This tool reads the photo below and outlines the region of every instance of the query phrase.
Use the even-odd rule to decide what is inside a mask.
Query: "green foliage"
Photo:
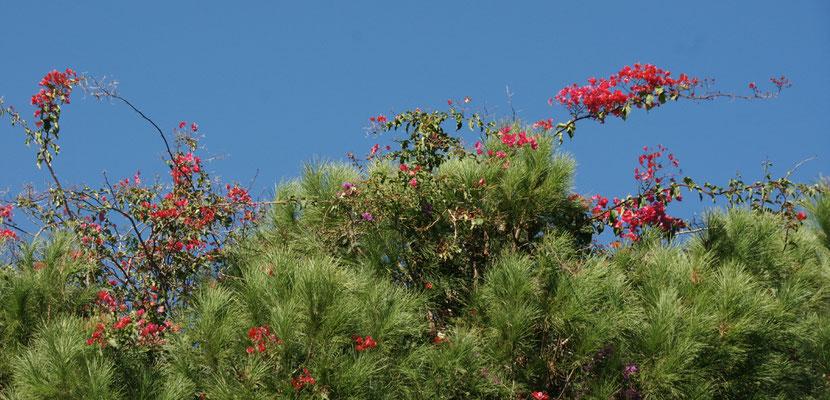
[[[830,256],[827,197],[816,197],[808,207],[813,217],[811,224],[795,223],[792,199],[781,213],[762,207],[709,212],[701,230],[684,242],[653,228],[611,250],[592,245],[591,215],[571,189],[575,162],[557,149],[557,133],[541,133],[515,122],[509,129],[532,136],[535,146],[512,145],[494,125],[468,119],[483,134],[481,147],[500,155],[468,154],[441,124],[464,123],[459,113],[414,113],[398,115],[385,129],[405,128],[401,150],[363,164],[307,163],[298,179],[277,186],[275,201],[257,230],[232,244],[216,271],[189,277],[195,285],[180,293],[179,308],[167,310],[147,291],[140,302],[118,302],[96,287],[95,253],[81,253],[71,236],[54,234],[48,244],[23,245],[15,262],[0,269],[0,397],[11,399],[84,398],[177,399],[347,398],[352,399],[585,398],[652,399],[823,398],[830,396]],[[165,336],[152,333],[164,326]]]
[[[105,358],[96,348],[86,345],[82,319],[63,317],[44,327],[31,346],[14,361],[13,390],[12,398],[27,399],[111,399],[120,397],[118,390],[113,385],[113,372],[112,361]]]
[[[334,398],[364,398],[388,391],[391,384],[390,375],[398,367],[394,362],[412,351],[415,338],[421,336],[426,326],[421,314],[425,303],[423,298],[370,275],[347,269],[328,256],[310,255],[298,260],[296,254],[284,249],[254,246],[245,250],[237,270],[226,278],[226,284],[204,288],[196,298],[191,317],[186,319],[189,328],[173,340],[170,363],[166,370],[169,398],[180,398],[182,393],[190,395],[205,393],[210,398],[261,398],[269,393],[292,394],[295,390],[289,383],[305,368],[324,385],[314,384],[298,393],[325,394]],[[265,351],[259,352],[248,333],[254,327],[266,327],[280,340],[268,342]],[[356,350],[353,335],[374,337],[378,346],[362,351]]]
[[[826,247],[830,249],[830,196],[826,191],[811,198],[806,202],[805,206],[809,212],[813,215],[813,221],[815,226],[818,230],[818,234]],[[825,188],[827,188],[827,181],[825,181]]]
[[[40,330],[47,326],[63,315],[81,315],[84,308],[94,297],[95,287],[85,284],[91,263],[73,244],[71,237],[65,234],[58,234],[52,238],[47,245],[36,243],[22,247],[16,265],[11,265],[0,268],[0,389],[8,384],[11,363],[32,341]]]
[[[560,231],[569,233],[583,246],[590,240],[590,228],[582,205],[570,198],[574,161],[568,156],[556,153],[554,138],[548,135],[534,134],[537,147],[510,147],[501,141],[495,131],[485,130],[487,149],[509,155],[509,159],[465,156],[436,145],[429,145],[431,138],[449,137],[441,130],[435,132],[435,114],[421,113],[408,116],[418,122],[415,126],[425,130],[424,149],[396,152],[369,164],[365,175],[360,175],[361,169],[339,164],[307,164],[300,180],[280,185],[277,189],[277,205],[270,210],[262,235],[263,240],[288,246],[298,252],[325,251],[349,264],[372,268],[372,272],[410,288],[436,287],[433,298],[453,317],[462,309],[491,260],[507,249],[522,249],[527,252],[540,241],[542,231]],[[420,160],[418,151],[433,151],[432,163],[421,169],[420,165],[392,164],[396,161],[408,162]],[[514,122],[512,130],[532,132],[531,128]],[[446,316],[438,315],[440,325]],[[414,132],[410,142],[420,136]]]
[[[349,165],[310,163],[300,180],[280,186],[277,199],[308,198],[302,205],[292,201],[276,205],[257,233],[235,246],[221,275],[201,281],[189,306],[172,314],[181,331],[169,334],[161,349],[112,341],[106,346],[86,343],[100,317],[94,313],[95,287],[85,284],[89,261],[75,250],[70,236],[55,236],[47,246],[25,246],[17,264],[5,267],[0,282],[0,328],[3,334],[2,396],[9,398],[130,398],[159,399],[362,398],[418,399],[525,398],[534,391],[565,398],[638,398],[825,398],[830,363],[830,253],[817,223],[794,229],[777,215],[736,209],[708,214],[704,230],[684,242],[666,243],[655,229],[613,251],[585,252],[578,233],[556,224],[555,209],[572,207],[566,197],[572,163],[567,157],[541,157],[517,152],[515,173],[469,158],[447,158],[431,175],[422,175],[417,191],[402,184],[395,166],[378,160],[369,167],[366,178]],[[462,203],[483,210],[480,223],[452,217]],[[457,251],[423,249],[453,239]],[[358,182],[359,195],[341,193],[344,182]],[[424,217],[423,200],[434,204],[432,219]],[[540,230],[537,235],[515,235],[513,229]],[[475,185],[479,176],[490,183]],[[358,212],[372,212],[371,221]],[[373,346],[360,346],[371,337]]]

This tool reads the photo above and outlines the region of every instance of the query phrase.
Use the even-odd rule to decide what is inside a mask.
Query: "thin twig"
[[[106,96],[120,100],[130,107],[153,126],[157,130],[165,145],[167,152],[170,157],[171,161],[175,159],[170,147],[168,141],[161,128],[152,120],[130,102],[116,93],[105,88],[93,77],[89,77],[94,83],[95,87],[91,88],[87,88],[86,86],[82,86],[86,90],[97,97],[100,97],[100,94],[94,92],[92,89],[98,90]]]
[[[512,113],[512,121],[516,121],[518,117],[518,111],[514,107],[513,103],[512,102],[512,98],[514,94],[510,92],[509,87],[509,85],[506,85],[506,92],[508,99],[508,103],[511,109]]]
[[[688,234],[695,233],[708,230],[711,228],[709,227],[703,227],[699,228],[682,231],[676,232],[675,235]]]
[[[818,157],[816,154],[815,156],[805,159],[798,163],[790,170],[786,173],[785,178],[786,179],[788,179],[791,174],[798,168],[803,164],[807,162],[817,158]]]

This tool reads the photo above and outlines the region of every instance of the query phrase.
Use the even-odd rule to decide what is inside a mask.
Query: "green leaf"
[[[621,114],[621,118],[624,120],[626,120],[631,111],[631,106],[630,102],[628,102],[622,107]]]

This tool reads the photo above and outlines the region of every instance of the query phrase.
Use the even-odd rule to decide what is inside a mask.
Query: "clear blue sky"
[[[686,176],[723,184],[737,173],[752,181],[762,177],[761,162],[769,157],[778,176],[803,159],[818,155],[793,177],[806,182],[830,171],[830,133],[826,119],[830,111],[830,5],[827,1],[681,2],[428,1],[414,2],[374,1],[335,2],[91,1],[6,1],[2,6],[3,59],[0,63],[0,95],[30,116],[29,100],[45,72],[70,67],[80,72],[118,79],[121,93],[170,132],[178,121],[198,122],[208,153],[229,155],[207,166],[225,181],[247,182],[258,172],[253,195],[267,198],[275,183],[297,176],[301,162],[318,156],[342,161],[348,151],[363,155],[378,139],[364,135],[369,116],[415,108],[446,109],[446,100],[470,96],[475,106],[495,107],[496,114],[509,115],[505,85],[509,85],[521,117],[530,121],[551,118],[562,121],[568,116],[560,106],[549,107],[546,101],[565,85],[613,73],[625,65],[641,62],[700,78],[715,78],[719,90],[749,94],[749,81],[767,87],[769,77],[786,75],[794,85],[777,99],[765,101],[674,102],[650,113],[636,112],[627,122],[611,121],[603,125],[586,120],[565,148],[579,161],[576,182],[578,192],[622,197],[636,188],[631,174],[643,146],[665,145],[678,156]],[[98,186],[105,168],[113,179],[123,179],[141,168],[143,177],[166,172],[159,160],[163,148],[154,130],[125,106],[85,99],[78,93],[62,115],[62,152],[55,163],[65,181]],[[15,192],[27,181],[42,187],[47,175],[34,167],[34,152],[23,145],[23,132],[0,120],[0,189]],[[683,216],[709,207],[686,195]]]

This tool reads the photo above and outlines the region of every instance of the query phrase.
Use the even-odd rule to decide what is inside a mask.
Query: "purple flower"
[[[355,186],[355,184],[354,183],[346,182],[342,184],[342,187],[347,190]]]
[[[433,209],[433,206],[431,205],[425,205],[422,207],[424,211],[426,216],[430,216]]]
[[[368,221],[372,221],[373,219],[373,215],[370,213],[364,213],[363,212],[362,217]]]
[[[629,399],[642,399],[643,395],[637,391],[632,388],[628,388],[625,392],[625,396]]]
[[[630,379],[632,375],[636,373],[638,370],[637,366],[633,363],[630,364],[626,365],[625,365],[623,369],[623,375],[626,380]]]

